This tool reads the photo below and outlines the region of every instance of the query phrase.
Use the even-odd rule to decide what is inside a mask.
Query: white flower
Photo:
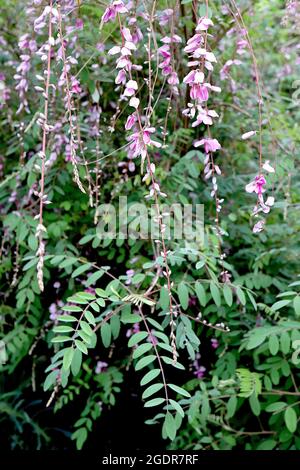
[[[242,139],[245,140],[251,137],[257,133],[257,131],[251,131],[247,132],[242,135]]]
[[[140,101],[138,98],[134,97],[133,96],[130,100],[129,104],[130,106],[135,108],[136,109],[138,108]]]
[[[275,199],[274,197],[270,196],[269,196],[266,201],[265,204],[270,207],[274,205]]]
[[[275,173],[275,170],[270,164],[268,159],[263,165],[263,169],[269,173]]]

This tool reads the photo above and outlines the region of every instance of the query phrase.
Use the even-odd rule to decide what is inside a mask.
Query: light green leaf
[[[62,342],[71,341],[72,339],[71,337],[67,336],[56,336],[58,337],[54,337],[51,341],[53,343],[58,343]]]
[[[205,290],[201,283],[198,280],[195,284],[195,290],[197,297],[199,301],[202,306],[206,306],[207,302],[207,298]]]
[[[280,337],[280,343],[281,351],[284,353],[282,354],[287,354],[289,353],[291,344],[290,335],[287,331],[283,331]]]
[[[132,347],[141,341],[148,337],[148,333],[144,331],[143,331],[135,333],[131,336],[128,342],[128,347]]]
[[[142,395],[142,399],[144,399],[149,398],[149,397],[157,392],[163,388],[163,384],[161,383],[157,383],[150,386],[144,391]]]
[[[180,282],[180,283],[178,286],[177,292],[179,299],[180,304],[183,310],[185,310],[188,308],[189,296],[189,291],[185,283],[184,282]]]
[[[84,315],[87,321],[94,326],[96,325],[96,322],[94,316],[90,311],[86,311]]]
[[[222,305],[221,304],[221,298],[219,289],[217,285],[212,281],[210,283],[210,290],[214,303],[218,306]]]
[[[151,407],[157,406],[165,402],[165,398],[155,398],[145,403],[145,405],[144,405],[146,408]]]
[[[90,276],[88,278],[86,282],[86,286],[89,286],[94,284],[103,276],[104,272],[103,270],[98,270]]]
[[[53,332],[58,333],[67,333],[72,332],[74,331],[73,327],[65,325],[61,325],[53,327]]]
[[[181,363],[177,361],[178,362],[174,363],[173,359],[169,357],[165,356],[161,356],[162,359],[165,363],[181,370],[184,370],[185,368]]]
[[[44,391],[47,391],[50,387],[56,383],[56,380],[59,374],[59,370],[54,370],[47,376],[45,381],[44,384],[44,388],[43,386]]]
[[[72,312],[82,312],[82,308],[78,307],[80,306],[70,305],[65,305],[67,306],[63,306],[62,309],[63,311]]]
[[[134,350],[133,355],[132,354],[133,359],[137,359],[138,358],[147,352],[149,352],[153,347],[154,346],[150,343],[145,343],[138,346],[137,349]]]
[[[176,425],[174,418],[171,413],[167,412],[167,414],[166,414],[163,426],[166,436],[169,437],[170,440],[173,441],[176,435],[176,430],[177,432]]]
[[[273,355],[276,355],[278,353],[279,347],[279,341],[277,336],[273,334],[271,335],[270,335],[268,344],[269,346],[270,353]]]
[[[160,291],[160,300],[159,300],[162,310],[167,310],[169,307],[169,301],[170,297],[169,296],[169,292],[167,288],[163,286]]]
[[[190,393],[181,387],[178,386],[174,384],[168,384],[169,389],[170,388],[179,394],[180,394],[185,397],[189,398],[191,397]]]
[[[294,433],[297,429],[297,415],[294,409],[295,408],[289,407],[285,410],[284,417],[285,423],[288,430],[292,433]]]
[[[148,365],[153,362],[156,358],[156,356],[154,355],[151,355],[144,357],[139,360],[136,364],[135,366],[135,370],[140,370]]]
[[[293,306],[295,311],[296,316],[299,317],[300,315],[300,296],[298,295],[294,298],[293,302]]]
[[[237,286],[236,289],[236,294],[240,302],[243,306],[246,305],[246,298],[244,293],[241,287],[239,286]]]
[[[228,306],[232,306],[233,300],[233,296],[232,291],[228,284],[225,284],[223,288],[223,292],[224,298]]]
[[[86,354],[88,354],[88,351],[86,345],[81,341],[77,339],[75,339],[75,344],[78,349],[83,353]]]
[[[101,337],[104,347],[108,348],[110,346],[111,342],[111,328],[108,322],[106,322],[101,326],[100,331]]]
[[[72,347],[66,349],[63,359],[63,367],[66,371],[67,370],[70,368],[71,364],[74,354],[74,348]]]
[[[249,396],[249,400],[250,406],[252,411],[255,416],[259,416],[261,409],[259,401],[255,392],[254,391],[250,397]]]
[[[169,401],[172,406],[179,414],[183,419],[184,416],[184,411],[180,404],[174,400],[173,399],[169,399]]]
[[[142,379],[140,383],[141,385],[142,386],[143,386],[155,379],[157,377],[158,377],[161,372],[160,369],[154,369],[147,372],[147,373]]]
[[[93,334],[93,331],[89,324],[83,320],[81,321],[80,322],[80,326],[85,333],[90,336],[91,335]]]
[[[155,328],[161,331],[163,331],[163,327],[155,320],[154,319],[149,317],[148,319],[147,317],[147,322],[148,322]]]
[[[75,349],[71,364],[71,369],[73,376],[76,376],[79,372],[81,367],[82,361],[82,353],[79,349]]]
[[[279,401],[274,403],[273,403],[267,406],[265,410],[267,412],[278,412],[284,409],[287,405],[287,403]]]
[[[274,304],[273,305],[271,308],[272,311],[276,311],[290,304],[291,302],[291,300],[282,300],[278,301]]]
[[[238,401],[236,396],[234,395],[230,397],[227,403],[227,419],[229,419],[233,417],[235,413],[237,406]]]
[[[88,270],[89,270],[92,265],[90,264],[92,263],[87,263],[89,264],[84,264],[80,266],[76,269],[75,270],[72,274],[72,278],[75,278],[83,273]]]

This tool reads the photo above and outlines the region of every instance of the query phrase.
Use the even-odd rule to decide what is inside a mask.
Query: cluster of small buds
[[[255,177],[255,179],[246,185],[245,189],[247,193],[253,193],[257,194],[257,203],[253,209],[252,214],[256,219],[260,213],[268,214],[275,201],[274,196],[269,196],[265,201],[263,194],[265,194],[267,181],[264,175],[260,171],[260,174]],[[258,233],[262,231],[265,225],[265,219],[260,219],[253,227],[253,233]],[[267,161],[263,164],[262,169],[267,173],[275,174],[275,169],[271,166],[269,161]]]
[[[215,324],[213,324],[202,318],[202,314],[203,313],[199,312],[196,318],[197,321],[205,326],[209,327],[213,329],[219,330],[224,332],[228,332],[231,330],[223,323],[225,322],[219,322]]]
[[[48,199],[48,195],[42,192],[37,191],[36,189],[32,189],[30,192],[35,196],[42,200],[43,205],[51,204],[51,201]],[[39,219],[39,214],[38,214],[34,217],[36,220]],[[39,154],[40,156],[42,152],[40,150]],[[45,157],[40,157],[43,158]]]
[[[46,229],[43,224],[38,224],[35,235],[37,239],[38,238],[39,242],[38,251],[37,249],[36,256],[38,257],[37,270],[37,279],[39,287],[42,293],[43,289],[44,291],[43,272],[44,264],[45,248],[45,244],[43,240],[43,236],[45,232],[46,234]]]

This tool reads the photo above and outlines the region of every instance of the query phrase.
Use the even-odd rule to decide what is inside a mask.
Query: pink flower
[[[198,106],[198,112],[196,121],[193,122],[192,127],[195,127],[203,123],[207,125],[212,125],[213,123],[212,117],[218,117],[218,114],[213,110],[209,110],[205,109],[200,106]]]
[[[198,23],[196,29],[197,33],[199,31],[204,31],[208,30],[209,27],[214,25],[212,21],[209,18],[205,17],[201,17],[198,21]]]
[[[209,96],[208,90],[206,86],[202,85],[194,84],[191,87],[190,91],[190,95],[191,99],[203,101],[204,102],[208,100]]]
[[[168,79],[168,83],[171,85],[175,85],[179,84],[179,81],[178,76],[176,72],[171,72],[171,73]]]
[[[158,20],[160,25],[163,26],[167,25],[173,13],[173,10],[171,9],[164,9],[159,16],[159,18]]]
[[[275,173],[275,169],[271,166],[269,160],[267,160],[263,165],[263,169],[269,173]]]
[[[247,185],[246,186],[245,188],[246,192],[250,193],[255,192],[256,194],[260,195],[264,192],[265,192],[264,186],[266,185],[266,180],[264,176],[262,175],[258,175],[260,176],[256,176],[254,180]]]
[[[126,335],[126,337],[130,337],[131,336],[135,333],[139,332],[140,331],[140,327],[139,323],[136,323],[134,324],[132,329],[127,330]]]
[[[96,368],[95,367],[95,372],[96,374],[100,374],[101,372],[105,372],[106,368],[107,370],[108,364],[106,362],[102,361],[97,361]]]
[[[195,34],[193,37],[188,40],[187,45],[184,49],[185,52],[189,54],[190,53],[194,53],[203,43],[203,39],[201,35],[202,34]]]
[[[202,145],[204,145],[204,147],[205,153],[214,152],[222,148],[221,147],[221,146],[217,139],[205,138],[198,141],[194,142],[194,147],[196,147],[196,148]]]
[[[127,280],[125,282],[126,285],[130,285],[132,281],[132,277],[134,276],[135,272],[133,269],[130,269],[126,271]]]
[[[130,130],[136,122],[137,120],[136,114],[134,113],[130,115],[129,115],[126,122],[125,127],[126,130]]]
[[[126,84],[124,94],[124,96],[126,96],[130,97],[134,95],[138,88],[137,82],[134,80],[129,80]]]
[[[82,90],[80,86],[80,82],[74,77],[72,77],[71,80],[71,92],[75,94],[79,94]]]
[[[117,13],[127,13],[128,11],[124,4],[122,0],[117,0],[107,7],[102,17],[102,22],[105,23],[115,19]]]
[[[258,233],[262,231],[264,227],[265,223],[265,220],[261,220],[255,224],[253,228],[253,233]]]
[[[193,70],[184,78],[183,82],[189,84],[200,84],[204,82],[204,77],[205,79],[204,73],[198,70]]]
[[[123,86],[126,82],[126,75],[125,70],[121,69],[118,73],[115,79],[115,83],[118,84],[123,84]]]

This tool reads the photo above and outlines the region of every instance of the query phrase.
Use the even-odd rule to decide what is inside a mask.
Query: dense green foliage
[[[36,275],[38,240],[36,234],[39,199],[35,192],[39,190],[42,131],[36,120],[44,105],[44,97],[33,88],[39,84],[35,76],[44,70],[40,59],[33,53],[29,72],[28,109],[17,113],[20,98],[14,77],[22,52],[18,47],[19,37],[28,32],[37,14],[24,13],[23,2],[0,1],[0,29],[4,42],[0,49],[0,64],[11,96],[0,107],[0,149],[2,178],[0,184],[0,336],[7,355],[1,349],[0,407],[1,445],[9,449],[80,448],[90,445],[104,413],[111,414],[129,384],[134,396],[130,406],[144,402],[146,423],[140,423],[140,430],[150,426],[164,438],[163,447],[173,449],[194,449],[299,450],[300,315],[299,218],[300,193],[298,144],[300,112],[296,87],[299,74],[297,18],[286,18],[286,3],[278,0],[239,1],[239,6],[249,33],[259,68],[264,101],[262,125],[263,157],[277,169],[267,180],[275,198],[275,205],[267,216],[265,230],[254,235],[249,221],[254,200],[244,189],[257,173],[258,138],[242,141],[241,134],[257,127],[257,98],[253,60],[247,50],[240,58],[243,64],[230,70],[230,80],[220,81],[219,73],[226,61],[235,57],[236,35],[226,33],[235,26],[231,15],[224,12],[224,3],[233,8],[232,2],[210,1],[209,12],[215,24],[210,46],[218,58],[213,78],[223,91],[212,97],[213,107],[221,117],[214,122],[213,133],[223,147],[215,158],[223,171],[219,181],[219,194],[224,200],[219,223],[224,232],[221,242],[226,258],[220,257],[219,237],[215,228],[215,204],[210,195],[211,186],[203,176],[204,152],[193,147],[194,139],[205,135],[205,127],[192,128],[181,113],[185,97],[186,57],[178,52],[179,97],[172,97],[159,74],[154,95],[158,100],[150,121],[158,129],[166,127],[166,136],[157,135],[162,147],[150,151],[162,191],[167,194],[166,204],[204,204],[204,237],[203,241],[167,240],[168,262],[171,269],[172,297],[177,313],[175,320],[178,362],[173,364],[169,320],[169,294],[165,278],[160,275],[165,260],[156,251],[152,240],[102,239],[96,234],[95,207],[89,207],[89,194],[83,194],[73,180],[73,165],[65,156],[65,141],[61,146],[56,140],[70,134],[65,105],[58,83],[62,65],[54,60],[52,72],[57,89],[49,101],[49,119],[52,125],[61,123],[57,130],[48,134],[47,158],[57,148],[57,157],[45,172],[45,192],[51,204],[45,205],[43,223],[45,227],[44,292],[40,291]],[[117,203],[119,196],[126,196],[128,206],[144,200],[150,186],[150,180],[142,181],[140,158],[134,159],[135,171],[129,171],[126,156],[124,126],[128,112],[114,85],[114,62],[95,45],[104,42],[106,51],[118,42],[120,34],[113,22],[99,26],[103,12],[102,1],[79,1],[71,20],[82,19],[84,27],[77,31],[75,75],[80,79],[81,93],[74,98],[81,143],[78,153],[88,164],[78,164],[80,178],[87,192],[90,184],[96,188],[98,203]],[[181,1],[181,15],[175,30],[186,40],[193,35],[195,24],[190,0]],[[145,64],[145,50],[136,52],[135,63]],[[158,1],[156,7],[159,12],[172,2]],[[155,33],[158,40],[166,33],[156,24]],[[91,110],[101,108],[101,117],[91,118]],[[148,94],[141,89],[139,97],[147,105]],[[41,46],[46,38],[44,34],[34,37]],[[142,88],[144,72],[135,72]],[[94,125],[101,131],[93,135],[90,130]],[[219,274],[224,270],[229,271],[226,280]],[[119,427],[115,414],[111,427]],[[60,434],[66,437],[61,445]]]

